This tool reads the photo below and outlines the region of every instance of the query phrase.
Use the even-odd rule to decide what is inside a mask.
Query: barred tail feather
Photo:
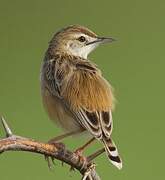
[[[111,139],[111,138],[107,139],[104,139],[102,140],[105,148],[105,150],[109,159],[111,163],[119,169],[122,169],[122,161],[118,153],[117,147],[116,146]]]

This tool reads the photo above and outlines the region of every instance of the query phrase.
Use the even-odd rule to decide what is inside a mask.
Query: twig
[[[72,152],[66,149],[64,144],[60,143],[52,144],[45,143],[33,140],[33,139],[23,137],[14,135],[3,117],[1,119],[4,129],[6,133],[6,137],[2,139],[0,139],[0,153],[2,153],[6,151],[25,151],[42,154],[47,157],[51,157],[53,159],[57,159],[68,164],[69,165],[73,168],[77,169],[82,175],[83,176],[83,180],[100,180],[100,178],[95,170],[95,167],[93,163],[85,160],[87,158],[83,158]]]

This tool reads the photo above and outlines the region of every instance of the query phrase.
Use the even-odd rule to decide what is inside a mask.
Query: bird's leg
[[[82,132],[85,131],[80,129],[78,130],[69,132],[55,137],[49,140],[48,143],[52,144],[57,142],[63,139],[72,135],[74,135]]]
[[[82,146],[78,148],[74,151],[75,153],[81,156],[85,148],[91,144],[95,139],[96,138],[91,138],[89,141]]]
[[[105,152],[105,148],[101,148],[103,149],[100,149],[94,153],[90,155],[87,157],[87,161],[90,162],[94,159],[100,155]]]
[[[85,148],[91,144],[95,139],[96,138],[91,138],[89,141],[82,146],[78,148],[73,152],[77,155],[78,155],[80,160],[83,159],[81,160],[87,161],[87,158],[82,155],[83,152]],[[70,170],[70,171],[74,170],[74,169],[71,165]]]

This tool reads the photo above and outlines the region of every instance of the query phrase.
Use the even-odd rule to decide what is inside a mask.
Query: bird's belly
[[[83,127],[73,118],[71,114],[67,111],[59,98],[52,95],[50,93],[48,90],[44,90],[46,91],[42,92],[43,103],[46,110],[50,118],[51,119],[65,130],[68,131],[74,131],[83,130]]]

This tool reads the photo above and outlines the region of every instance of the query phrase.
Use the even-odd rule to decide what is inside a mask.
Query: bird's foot
[[[46,160],[48,164],[48,167],[51,171],[52,169],[52,165],[55,165],[54,159],[56,159],[54,157],[45,155],[45,160]],[[59,142],[56,142],[51,140],[49,141],[48,142],[48,143],[54,145],[57,149],[57,147],[62,149],[63,152],[65,149],[65,145],[63,143]]]
[[[78,156],[79,156],[79,160],[82,161],[86,162],[87,160],[87,159],[84,155],[83,157],[83,152],[84,148],[81,148],[81,147],[77,149],[73,152]]]
[[[74,152],[76,155],[81,156],[82,156],[83,152],[84,148],[83,150],[80,146],[80,148],[77,148]]]
[[[88,159],[84,156],[83,155],[83,149],[81,148],[79,148],[75,150],[74,153],[75,154],[79,157],[79,162],[83,162],[82,169],[84,168],[84,164],[86,164],[87,160]],[[73,166],[71,166],[70,169],[70,171],[74,171],[75,170]]]

